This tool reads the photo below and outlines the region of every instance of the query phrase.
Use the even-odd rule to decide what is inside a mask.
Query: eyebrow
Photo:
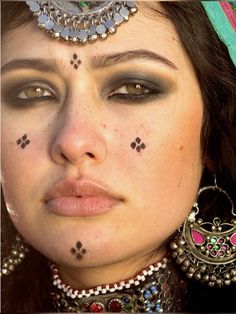
[[[163,64],[175,70],[178,70],[177,66],[171,61],[165,57],[161,55],[148,50],[143,49],[141,50],[134,50],[117,53],[109,55],[95,56],[91,61],[91,67],[96,68],[105,67],[115,65],[122,63],[126,63],[134,61],[146,60],[158,62]]]
[[[52,59],[32,58],[27,59],[21,58],[23,59],[15,59],[10,61],[1,67],[1,73],[4,74],[9,71],[11,71],[23,69],[31,69],[40,71],[45,72],[51,72],[59,74],[63,74],[63,68],[64,68],[61,61],[60,60]]]
[[[100,68],[105,67],[112,66],[123,63],[128,63],[134,61],[146,60],[158,62],[163,64],[175,70],[178,70],[177,66],[171,61],[163,56],[148,50],[132,50],[108,55],[94,56],[90,62],[90,66],[93,68]],[[22,69],[30,69],[37,70],[43,72],[52,72],[60,75],[64,72],[64,68],[62,60],[53,59],[33,58],[26,59],[22,58],[23,59],[15,59],[10,61],[1,67],[1,71],[2,75],[9,71],[17,70]]]

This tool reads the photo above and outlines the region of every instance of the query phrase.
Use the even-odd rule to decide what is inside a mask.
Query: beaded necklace
[[[61,312],[72,312],[76,313],[85,312],[167,312],[181,311],[181,299],[183,295],[185,287],[185,283],[178,277],[170,262],[165,258],[162,262],[155,263],[142,271],[133,278],[113,284],[106,285],[102,285],[92,289],[82,290],[73,289],[70,285],[63,283],[59,275],[59,271],[54,264],[51,265],[52,275],[52,291],[51,293],[52,301],[56,311]]]

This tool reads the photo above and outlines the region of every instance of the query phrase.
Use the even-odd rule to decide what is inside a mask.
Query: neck
[[[136,256],[130,259],[107,265],[92,267],[82,267],[78,268],[70,267],[64,267],[62,266],[58,267],[59,273],[61,278],[63,282],[75,289],[79,289],[79,290],[92,288],[101,285],[111,284],[135,277],[135,275],[150,265],[163,260],[163,259],[166,254],[166,249],[161,249],[157,253],[146,256]]]
[[[55,310],[61,312],[151,312],[173,312],[181,310],[181,301],[183,298],[185,287],[185,283],[177,274],[170,261],[165,258],[162,261],[156,262],[141,271],[137,271],[134,276],[134,267],[132,272],[133,278],[127,275],[125,281],[123,276],[119,277],[115,276],[117,278],[123,278],[121,282],[109,278],[109,284],[104,284],[107,275],[98,281],[97,280],[99,277],[95,274],[96,281],[92,280],[89,282],[98,283],[92,287],[92,284],[87,287],[83,284],[83,289],[76,288],[76,280],[75,285],[71,286],[61,280],[59,272],[54,265],[51,266],[53,274],[53,283],[51,293],[50,293]],[[113,268],[112,274],[116,273]],[[87,272],[91,275],[91,271]],[[130,272],[126,270],[126,274]]]

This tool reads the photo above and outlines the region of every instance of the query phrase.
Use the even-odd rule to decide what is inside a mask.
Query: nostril
[[[86,154],[91,158],[95,158],[95,157],[92,153],[88,152]]]
[[[67,156],[63,154],[65,153],[60,153],[61,157],[66,160],[70,160],[66,157]]]

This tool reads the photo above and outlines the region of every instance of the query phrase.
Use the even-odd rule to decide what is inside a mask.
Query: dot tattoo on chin
[[[24,134],[23,136],[16,141],[17,145],[21,147],[23,149],[28,145],[30,144],[30,140],[28,139],[27,134]]]
[[[76,71],[81,63],[82,63],[80,59],[79,59],[77,54],[75,53],[74,52],[73,57],[70,62],[70,63],[74,68]]]
[[[141,150],[146,148],[146,146],[139,137],[137,137],[134,142],[133,141],[130,145],[133,150],[137,149],[135,150],[138,152],[142,151]]]
[[[86,252],[86,249],[84,249],[82,243],[79,241],[78,241],[75,246],[76,247],[71,248],[71,252],[77,259],[81,259]]]

